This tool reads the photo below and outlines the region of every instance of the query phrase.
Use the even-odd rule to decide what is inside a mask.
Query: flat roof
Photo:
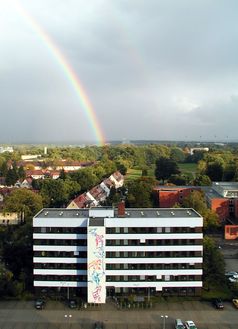
[[[186,185],[176,185],[170,186],[172,185],[167,186],[165,185],[158,185],[153,189],[160,189],[158,190],[162,189],[164,190],[183,189],[200,189],[201,187],[202,186]]]
[[[212,185],[212,187],[220,187],[224,189],[235,190],[233,189],[238,189],[238,182],[213,182]]]
[[[203,217],[192,208],[126,208],[124,217],[131,218],[168,218],[177,217],[181,218],[192,217]],[[89,212],[90,208],[80,209],[55,208],[43,208],[39,213],[34,216],[34,218],[48,218],[46,217],[53,218],[89,218]],[[98,210],[102,209],[102,211],[106,212],[106,209],[111,210],[112,208],[97,207]],[[115,209],[114,218],[118,218],[118,211],[116,207]]]
[[[220,194],[215,190],[214,190],[212,186],[206,187],[203,186],[202,189],[204,191],[205,195],[205,197],[209,197],[211,199],[215,198],[218,199],[224,198],[225,197]]]
[[[90,218],[89,221],[89,226],[104,226],[104,218]]]

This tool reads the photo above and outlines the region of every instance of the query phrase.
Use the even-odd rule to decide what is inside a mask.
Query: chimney
[[[118,217],[125,217],[125,203],[122,199],[118,204]]]

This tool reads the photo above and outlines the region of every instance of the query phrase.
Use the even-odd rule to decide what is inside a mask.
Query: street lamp
[[[168,317],[168,315],[161,315],[161,316],[163,323],[163,329],[165,329],[165,321]]]
[[[64,316],[68,324],[68,327],[70,327],[70,320],[72,317],[72,316],[70,313],[69,315],[65,314]]]

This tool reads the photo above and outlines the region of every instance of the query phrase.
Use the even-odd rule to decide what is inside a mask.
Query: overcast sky
[[[92,104],[107,140],[123,139],[172,140],[229,140],[238,139],[238,0],[72,0],[22,0],[18,1],[35,21],[51,38],[70,63],[83,85]],[[12,0],[0,0],[0,143],[33,142],[80,142],[96,140],[93,131],[71,84],[49,49],[29,23],[20,13]]]

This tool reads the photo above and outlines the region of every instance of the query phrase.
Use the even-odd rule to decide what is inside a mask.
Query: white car
[[[238,282],[238,278],[236,278],[232,276],[233,277],[230,277],[228,278],[229,282],[234,283]]]
[[[185,325],[186,329],[197,329],[197,328],[193,321],[189,320],[185,322]]]
[[[228,271],[230,272],[226,272],[225,275],[229,277],[234,277],[232,278],[238,279],[238,273],[234,271]]]

